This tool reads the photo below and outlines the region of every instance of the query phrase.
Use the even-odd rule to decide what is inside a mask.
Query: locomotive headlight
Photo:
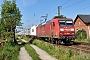
[[[64,31],[64,29],[62,28],[60,28],[60,31]]]
[[[71,28],[71,31],[74,31],[74,28]]]

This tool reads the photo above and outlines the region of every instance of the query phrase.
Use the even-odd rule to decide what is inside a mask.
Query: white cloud
[[[36,0],[22,0],[24,6],[26,7],[30,5],[34,4],[38,1]]]

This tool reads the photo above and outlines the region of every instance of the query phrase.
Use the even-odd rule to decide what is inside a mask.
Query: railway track
[[[70,45],[66,44],[68,45],[61,44],[61,45],[54,44],[54,45],[59,47],[68,48],[72,50],[74,50],[79,53],[82,52],[88,55],[90,55],[90,43],[80,42],[74,42],[74,44]],[[52,44],[52,43],[51,42],[51,44]]]
[[[89,54],[90,56],[90,43],[80,42],[79,43],[75,43],[75,44],[70,46],[64,45],[58,45],[56,46],[67,48],[74,50],[79,53],[82,52],[86,54]],[[55,45],[56,45],[56,44],[55,43]]]
[[[74,46],[67,46],[70,48],[75,50],[79,52],[81,51],[87,54],[90,54],[90,47],[83,45],[76,45],[78,46],[72,45]]]

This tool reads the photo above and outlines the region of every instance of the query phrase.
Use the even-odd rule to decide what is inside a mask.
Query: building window
[[[32,32],[34,32],[34,29],[32,29]]]
[[[77,28],[76,33],[78,30]]]
[[[79,24],[80,26],[80,21]]]

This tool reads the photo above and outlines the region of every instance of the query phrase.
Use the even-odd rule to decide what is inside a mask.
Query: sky
[[[40,17],[42,16],[46,16],[47,13],[48,15],[47,21],[52,19],[53,17],[58,15],[58,6],[62,6],[60,8],[60,14],[66,16],[68,18],[72,18],[74,20],[78,14],[90,14],[90,0],[16,0],[17,7],[18,7],[21,12],[22,16],[23,15],[21,19],[21,22],[24,23],[23,26],[25,28],[29,28],[33,25],[37,25],[40,24],[40,20],[43,20],[44,22],[44,18]],[[3,0],[0,0],[0,6],[3,2]]]

